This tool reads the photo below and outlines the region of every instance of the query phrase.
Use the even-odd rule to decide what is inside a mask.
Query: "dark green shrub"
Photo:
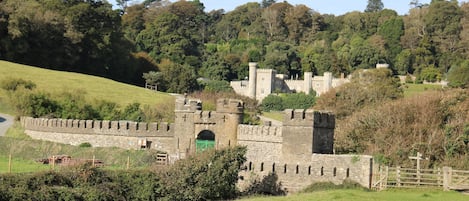
[[[86,142],[79,144],[79,147],[86,148],[92,147],[92,145],[90,143]]]
[[[315,93],[307,95],[308,94],[302,93],[294,93],[290,94],[286,94],[283,98],[283,104],[285,107],[286,110],[288,108],[293,109],[306,109],[310,108],[314,105],[315,101]]]
[[[232,92],[233,90],[229,82],[225,81],[209,80],[211,81],[204,81],[200,83],[205,91],[210,92]]]
[[[14,106],[17,111],[18,115],[22,116],[41,117],[56,117],[56,113],[59,111],[60,107],[58,103],[50,98],[48,94],[41,92],[35,92],[31,93],[27,92],[14,93],[16,94],[12,98],[12,102]]]
[[[27,81],[20,78],[7,78],[4,80],[2,80],[1,84],[1,88],[2,88],[8,91],[15,91],[20,87],[22,86],[23,87],[26,89],[32,90],[33,89],[36,87],[36,84],[29,80]]]
[[[75,90],[70,92],[65,92],[65,91],[52,97],[57,100],[60,107],[58,117],[65,119],[98,119],[98,112],[89,104],[87,102],[85,98],[86,93],[82,90]]]
[[[266,111],[281,111],[285,109],[284,103],[282,97],[278,96],[279,95],[270,94],[270,95],[264,98],[261,104],[261,110]]]
[[[123,191],[124,192],[123,197],[127,200],[143,201],[152,200],[156,200],[161,197],[161,187],[160,176],[156,173],[151,171],[145,170],[131,170],[129,171],[120,171],[114,172],[114,179],[115,183],[119,184]]]
[[[140,103],[133,103],[128,105],[124,108],[124,109],[121,115],[121,117],[120,119],[124,120],[140,122],[145,121],[145,115],[141,108],[140,107]]]
[[[95,109],[98,114],[99,118],[97,119],[106,120],[119,120],[120,116],[121,116],[120,112],[116,103],[107,101],[98,101],[95,105]]]
[[[435,82],[440,81],[442,76],[438,69],[433,66],[429,66],[431,67],[424,68],[421,72],[418,77],[418,80],[426,81],[431,82]]]
[[[448,84],[449,86],[454,87],[467,88],[469,85],[469,61],[465,61],[460,64],[450,68],[447,79],[448,79],[449,83]]]
[[[164,200],[223,200],[235,198],[238,194],[236,186],[240,165],[244,163],[246,159],[244,155],[246,151],[246,147],[235,147],[219,150],[208,150],[184,160],[180,160],[174,165],[164,174],[162,179],[163,185],[163,192]]]

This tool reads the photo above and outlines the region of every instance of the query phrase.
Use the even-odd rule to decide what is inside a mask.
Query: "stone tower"
[[[243,102],[239,100],[229,99],[221,99],[217,100],[216,111],[201,111],[201,101],[197,99],[193,100],[185,98],[176,100],[174,131],[175,152],[179,154],[180,158],[184,158],[187,154],[208,148],[218,148],[230,146],[237,144],[237,130],[238,126],[242,121],[244,106]]]
[[[310,94],[312,87],[312,79],[313,75],[312,72],[305,72],[304,75],[304,88],[305,94]]]
[[[249,62],[249,77],[248,90],[248,94],[247,96],[251,98],[256,99],[257,78],[257,63],[253,62]]]
[[[331,113],[300,109],[298,110],[286,109],[282,129],[283,140],[282,155],[283,160],[291,162],[308,161],[311,159],[311,154],[315,153],[326,154],[333,154],[333,142],[335,123],[335,116]]]
[[[324,72],[324,85],[323,92],[326,92],[330,90],[331,88],[332,90],[333,84],[332,86],[333,77],[331,72]]]
[[[233,99],[217,99],[216,113],[217,117],[218,132],[216,132],[218,145],[222,147],[233,146],[237,144],[237,139],[238,125],[242,123],[243,116],[244,104],[242,101]]]
[[[179,158],[184,158],[188,154],[195,151],[195,142],[196,136],[193,135],[195,127],[194,114],[201,111],[202,108],[201,101],[197,99],[189,99],[185,98],[177,98],[175,105],[175,126],[174,131],[174,149],[175,149],[173,153],[177,153],[179,156]]]

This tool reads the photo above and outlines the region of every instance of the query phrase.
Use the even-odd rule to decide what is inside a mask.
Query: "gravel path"
[[[13,125],[14,119],[12,116],[5,114],[1,114],[0,112],[0,137],[5,135],[5,134],[9,127],[11,127]]]

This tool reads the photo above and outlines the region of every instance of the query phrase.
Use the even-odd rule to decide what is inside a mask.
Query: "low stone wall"
[[[243,170],[240,174],[244,180],[239,183],[242,188],[247,186],[249,182],[251,182],[256,179],[259,180],[268,175],[274,173],[278,178],[277,184],[278,182],[288,192],[296,192],[314,183],[321,182],[332,182],[336,184],[340,184],[347,180],[354,181],[367,188],[371,187],[373,162],[371,156],[363,155],[343,155],[321,154],[312,154],[310,162],[301,161],[297,163],[284,163],[280,161],[249,161],[244,165]]]
[[[49,119],[24,117],[20,120],[25,129],[25,133],[34,139],[38,139],[67,144],[76,145],[83,143],[89,143],[95,147],[118,147],[128,149],[139,149],[143,146],[144,147],[162,150],[173,151],[175,146],[172,124],[162,123],[163,124],[151,123],[152,124],[123,121],[105,121],[83,120],[61,119]]]

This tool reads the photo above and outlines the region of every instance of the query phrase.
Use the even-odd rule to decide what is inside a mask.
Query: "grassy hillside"
[[[99,77],[75,73],[57,71],[17,64],[5,61],[0,61],[0,81],[8,77],[15,78],[19,78],[32,81],[37,85],[37,89],[46,91],[52,93],[59,93],[65,91],[82,91],[86,94],[86,98],[91,101],[94,100],[105,100],[115,102],[122,106],[128,105],[129,103],[138,102],[142,104],[155,105],[163,102],[172,101],[174,98],[170,95],[166,93],[156,92],[145,89],[145,88],[117,82],[112,80]],[[0,98],[5,96],[5,91],[0,89]],[[2,107],[0,105],[0,111],[2,111]]]

